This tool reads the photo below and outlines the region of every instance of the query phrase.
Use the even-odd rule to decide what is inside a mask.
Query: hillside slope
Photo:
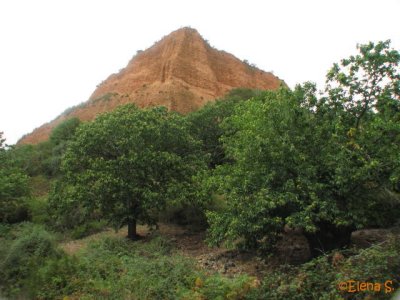
[[[161,105],[178,112],[185,113],[198,109],[206,103],[224,95],[233,88],[242,87],[256,89],[277,89],[283,81],[272,74],[258,69],[243,62],[227,52],[217,50],[211,47],[194,28],[182,28],[173,32],[156,43],[147,50],[138,52],[131,60],[126,67],[116,74],[110,76],[98,86],[91,96],[88,101],[67,111],[52,121],[43,125],[21,139],[18,143],[29,144],[35,144],[47,140],[52,129],[63,120],[75,116],[84,121],[91,120],[100,113],[112,110],[120,104],[133,103],[140,107],[157,106]]]

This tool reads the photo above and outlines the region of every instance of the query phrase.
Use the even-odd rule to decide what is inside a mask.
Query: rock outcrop
[[[138,51],[125,68],[110,76],[98,86],[91,96],[88,101],[67,111],[52,121],[43,125],[21,139],[18,143],[29,143],[34,144],[47,140],[52,129],[63,120],[72,117],[77,117],[83,121],[92,120],[97,114],[109,111],[122,104],[135,103],[138,107],[165,106],[169,109],[183,113],[187,113],[197,109],[206,103],[224,95],[232,89],[240,87],[256,89],[276,89],[282,84],[281,80],[272,74],[245,63],[228,53],[214,49],[207,43],[195,29],[189,28],[181,28],[165,37],[145,51]]]

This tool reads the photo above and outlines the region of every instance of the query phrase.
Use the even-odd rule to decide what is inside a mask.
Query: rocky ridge
[[[100,84],[87,101],[78,106],[69,109],[52,121],[43,125],[21,139],[19,144],[35,144],[47,140],[52,129],[64,120],[73,117],[77,117],[83,121],[93,120],[99,113],[110,111],[121,104],[134,103],[139,107],[164,106],[171,110],[186,113],[198,109],[206,103],[224,95],[232,89],[240,87],[264,90],[269,89],[276,89],[284,82],[269,72],[265,72],[240,60],[227,52],[218,50],[210,46],[194,28],[182,28],[173,32],[156,43],[146,51],[138,51],[125,68],[120,70],[117,74],[113,74]]]

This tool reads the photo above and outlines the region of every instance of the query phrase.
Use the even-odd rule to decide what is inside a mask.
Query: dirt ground
[[[211,248],[206,245],[205,240],[205,231],[194,232],[184,227],[171,224],[160,224],[158,231],[160,235],[166,237],[174,246],[176,253],[196,260],[199,266],[210,273],[217,271],[227,276],[231,276],[244,273],[261,278],[268,270],[268,263],[258,257],[254,253],[246,252],[240,252],[236,250],[228,250],[224,248]],[[107,236],[120,236],[125,237],[127,234],[127,228],[125,227],[117,232],[111,229],[106,230],[102,232],[94,234],[84,238],[61,243],[63,250],[71,255],[83,248],[91,241]],[[147,226],[138,225],[137,230],[138,234],[144,237],[149,236],[151,233]]]

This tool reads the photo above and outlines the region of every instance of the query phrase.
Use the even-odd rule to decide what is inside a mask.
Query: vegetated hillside
[[[162,105],[171,110],[186,113],[198,109],[206,103],[224,95],[233,88],[242,87],[256,89],[276,89],[282,84],[281,80],[272,74],[261,70],[238,59],[229,53],[212,48],[194,28],[181,28],[168,35],[145,51],[138,51],[125,68],[110,76],[98,86],[87,102],[68,110],[54,120],[43,125],[21,139],[18,143],[25,144],[35,144],[47,140],[52,129],[63,120],[75,116],[84,121],[93,119],[97,114],[112,110],[121,104],[134,103],[139,107],[158,106]]]

